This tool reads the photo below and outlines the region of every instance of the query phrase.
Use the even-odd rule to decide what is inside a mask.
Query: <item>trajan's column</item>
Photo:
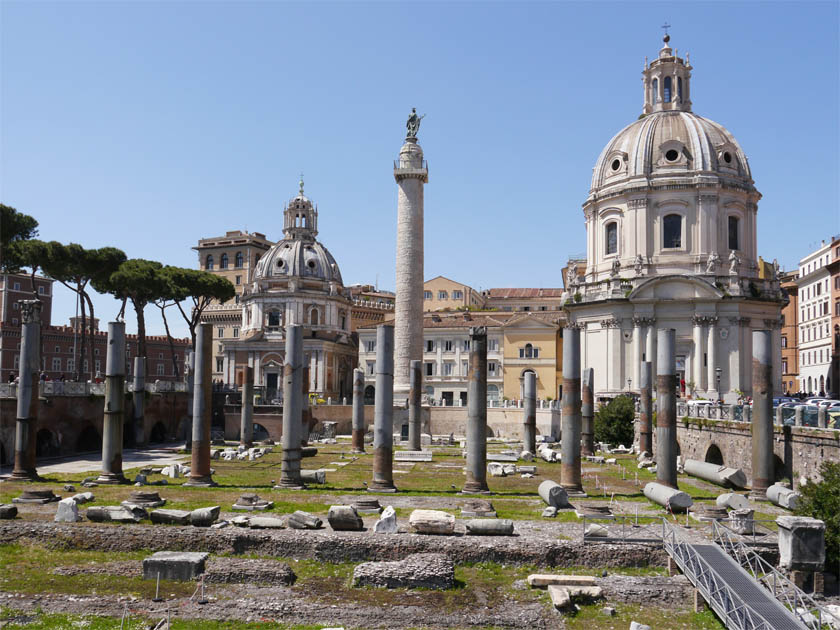
[[[407,131],[406,140],[394,165],[394,174],[398,187],[395,330],[394,367],[394,404],[404,405],[410,389],[410,360],[422,360],[423,340],[424,226],[423,221],[424,199],[424,184],[428,182],[428,171],[421,146],[417,143],[417,136],[422,118],[413,107],[406,124]]]

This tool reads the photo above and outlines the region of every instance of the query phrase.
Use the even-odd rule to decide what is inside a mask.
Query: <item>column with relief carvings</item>
[[[716,392],[718,397],[720,396],[716,380],[717,356],[717,317],[709,317],[708,322],[707,353],[707,390]]]

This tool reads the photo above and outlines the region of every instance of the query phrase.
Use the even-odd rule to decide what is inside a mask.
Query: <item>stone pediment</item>
[[[631,301],[638,300],[691,300],[702,299],[715,300],[723,298],[723,293],[714,286],[702,279],[686,275],[669,275],[649,279],[633,290],[628,297]]]
[[[521,315],[515,316],[509,320],[504,326],[506,329],[513,328],[541,328],[551,330],[555,330],[559,327],[557,325],[535,316],[529,312]]]

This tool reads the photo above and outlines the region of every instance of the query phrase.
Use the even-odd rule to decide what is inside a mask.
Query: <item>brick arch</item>
[[[162,421],[157,421],[154,425],[151,430],[149,436],[149,443],[160,443],[166,441],[167,433],[166,427]]]
[[[37,431],[36,438],[36,457],[51,457],[59,455],[60,451],[58,437],[54,432],[42,427]]]
[[[101,451],[102,447],[102,440],[100,434],[92,424],[88,423],[77,435],[75,441],[75,452],[96,451]]]
[[[724,465],[724,458],[720,448],[714,443],[712,443],[707,447],[704,459],[705,463],[710,463],[720,465]]]

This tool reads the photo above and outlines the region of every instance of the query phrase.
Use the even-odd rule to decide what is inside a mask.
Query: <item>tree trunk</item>
[[[138,328],[138,356],[148,357],[146,350],[146,337],[144,311],[145,303],[141,303],[139,304],[132,299],[132,302],[134,306],[137,318]]]
[[[76,366],[77,380],[83,382],[84,372],[83,367],[85,358],[86,342],[86,306],[84,296],[79,284],[76,291],[79,297],[81,320],[81,327],[78,322],[74,322],[74,331],[78,336],[80,333],[81,339],[80,350],[78,358],[78,366]],[[90,364],[88,367],[92,367]]]
[[[91,300],[86,291],[83,295],[88,304],[90,315],[88,323],[88,334],[90,338],[90,346],[89,350],[90,356],[90,365],[94,376],[96,371],[94,358],[95,354],[95,325],[94,308]],[[107,355],[107,345],[106,347],[106,357]]]
[[[172,338],[165,313],[166,306],[162,306],[158,305],[158,307],[161,311],[161,313],[165,327],[167,337],[173,366],[173,373],[177,381],[180,377],[180,375],[176,358],[173,338]]]
[[[189,328],[191,337],[192,348],[195,349],[196,339],[196,333],[195,329],[197,320],[193,317],[188,317],[181,306],[180,302],[175,302],[183,318],[187,324]],[[193,313],[196,311],[193,309]]]

